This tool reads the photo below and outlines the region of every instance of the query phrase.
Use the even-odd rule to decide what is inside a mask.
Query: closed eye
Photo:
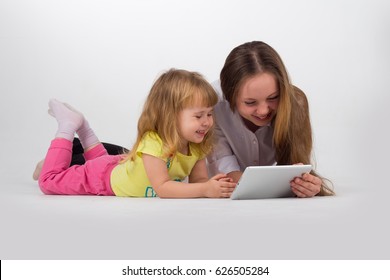
[[[277,96],[269,97],[268,99],[269,101],[273,101],[279,99],[279,95],[275,95]]]

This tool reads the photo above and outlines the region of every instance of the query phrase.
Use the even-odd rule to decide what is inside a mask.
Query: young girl
[[[235,185],[225,174],[219,174],[209,179],[206,164],[206,156],[212,149],[213,107],[217,102],[218,98],[210,84],[200,74],[183,70],[170,70],[160,76],[153,86],[148,96],[138,123],[138,135],[134,146],[127,155],[109,155],[92,130],[83,115],[68,105],[55,100],[49,100],[49,113],[55,117],[58,123],[58,129],[56,135],[49,148],[38,180],[41,190],[46,194],[91,195],[109,195],[139,197],[152,197],[157,196],[163,198],[230,197]],[[76,132],[84,148],[85,165],[70,165],[72,154],[72,142]],[[188,175],[188,183],[182,182]]]

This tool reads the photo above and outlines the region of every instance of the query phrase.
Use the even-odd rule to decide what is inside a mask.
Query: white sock
[[[90,127],[88,122],[85,118],[83,115],[83,121],[83,122],[79,129],[76,131],[79,137],[79,139],[84,149],[88,149],[90,147],[100,142],[98,138],[95,134],[91,127]],[[67,103],[63,104],[70,109],[72,111],[81,115],[82,115],[81,113]]]
[[[58,125],[58,129],[55,136],[58,138],[63,138],[73,142],[74,135],[76,131],[80,128],[83,123],[83,119],[84,119],[83,115],[78,112],[75,112],[71,110],[61,102],[55,99],[51,99],[49,102],[49,114],[55,117],[57,121]]]

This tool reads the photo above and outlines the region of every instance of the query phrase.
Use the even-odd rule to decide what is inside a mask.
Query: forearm
[[[168,181],[159,186],[154,188],[159,198],[197,198],[206,197],[207,183],[208,182],[188,183],[173,181]]]

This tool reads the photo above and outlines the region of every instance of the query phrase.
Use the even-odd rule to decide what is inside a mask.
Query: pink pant
[[[120,155],[109,155],[102,144],[98,145],[85,153],[84,156],[86,161],[84,165],[79,165],[69,166],[71,161],[72,153],[72,142],[61,138],[57,138],[52,141],[47,153],[38,182],[43,193],[48,194],[71,195],[105,195],[110,196],[115,195],[112,190],[110,184],[110,175],[112,170],[118,163],[121,157]]]

